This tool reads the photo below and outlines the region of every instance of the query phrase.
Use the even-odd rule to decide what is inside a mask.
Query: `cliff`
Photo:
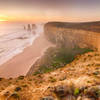
[[[6,79],[0,78],[0,100],[99,100],[100,98],[100,53],[98,52],[92,52],[79,56],[77,56],[75,60],[71,63],[62,68],[60,68],[55,71],[49,72],[51,73],[42,74],[31,76],[23,77],[25,76],[19,76],[18,78],[12,79],[13,78]]]
[[[78,23],[70,23],[54,22],[50,22],[46,24],[45,24],[44,28],[44,32],[47,38],[47,39],[56,44],[64,46],[68,48],[74,48],[76,46],[82,47],[82,48],[86,47],[95,49],[100,50],[100,44],[99,46],[100,40],[100,22],[94,22]]]
[[[64,45],[64,48],[58,48],[57,50],[53,49],[50,49],[51,55],[49,59],[45,58],[49,63],[52,57],[54,57],[53,61],[55,62],[50,67],[55,66],[53,67],[58,68],[58,61],[62,61],[61,62],[62,67],[61,68],[54,70],[47,70],[48,66],[44,67],[43,65],[42,67],[44,71],[46,68],[46,73],[31,74],[30,76],[20,76],[14,79],[10,78],[8,79],[0,78],[0,100],[100,100],[100,52],[96,51],[89,52],[84,54],[80,55],[76,55],[75,47],[82,47],[82,50],[86,47],[95,49],[99,50],[99,37],[100,39],[99,32],[99,22],[85,23],[56,23],[52,22],[54,23],[47,23],[45,26],[45,33],[48,40],[52,42],[58,46],[63,47]],[[60,58],[68,56],[68,61],[70,56],[72,59],[72,52],[71,50],[73,50],[75,54],[75,57],[69,64],[65,65],[64,64],[63,60],[66,60]],[[50,53],[47,53],[47,58]],[[77,50],[79,49],[80,52],[80,48],[76,49]],[[69,53],[70,50],[70,54]]]

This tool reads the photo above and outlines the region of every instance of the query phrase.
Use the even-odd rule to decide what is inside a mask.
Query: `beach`
[[[51,46],[53,45],[45,38],[44,34],[41,34],[33,43],[32,45],[26,48],[25,48],[23,52],[15,56],[11,59],[5,63],[1,65],[0,66],[0,77],[6,77],[4,78],[14,77],[18,77],[20,75],[26,75],[29,70],[33,64],[34,64],[36,60],[42,56],[45,50]]]

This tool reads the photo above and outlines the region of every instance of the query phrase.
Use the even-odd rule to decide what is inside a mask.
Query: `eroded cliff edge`
[[[99,46],[100,40],[100,22],[98,21],[99,22],[94,22],[78,23],[73,23],[57,22],[50,22],[46,24],[45,24],[44,28],[44,32],[48,40],[49,40],[54,43],[58,45],[58,46],[63,44],[64,47],[71,48],[75,48],[73,47],[78,46],[82,48],[88,47],[89,48],[95,49],[99,51],[100,51],[100,44]]]

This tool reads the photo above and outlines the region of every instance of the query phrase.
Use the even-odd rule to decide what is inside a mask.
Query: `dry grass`
[[[53,91],[56,86],[62,85],[69,86],[71,90],[72,86],[74,86],[76,90],[73,92],[78,95],[79,93],[79,89],[83,87],[91,87],[96,85],[100,85],[100,53],[96,52],[91,52],[83,55],[77,56],[77,58],[71,63],[62,68],[60,68],[52,72],[40,75],[34,76],[29,76],[25,77],[21,76],[15,79],[4,79],[0,80],[0,100],[7,100],[3,98],[9,98],[9,100],[40,100],[40,98],[46,96],[51,95],[56,98],[57,98],[57,97]],[[15,90],[17,89],[18,91]],[[59,99],[55,99],[57,100]]]

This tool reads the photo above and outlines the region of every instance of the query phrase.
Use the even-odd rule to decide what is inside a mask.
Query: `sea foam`
[[[5,25],[5,28],[3,25],[3,28],[0,28],[0,65],[1,65],[6,62],[13,57],[18,54],[22,52],[23,52],[24,49],[31,45],[32,45],[32,44],[36,38],[40,36],[40,34],[44,33],[43,32],[43,25],[38,24],[37,26],[36,24],[36,29],[32,30],[28,31],[30,30],[24,30],[23,26],[21,25],[20,25],[17,27],[16,28],[17,24],[16,23],[15,28],[11,23],[9,27],[9,25]]]

